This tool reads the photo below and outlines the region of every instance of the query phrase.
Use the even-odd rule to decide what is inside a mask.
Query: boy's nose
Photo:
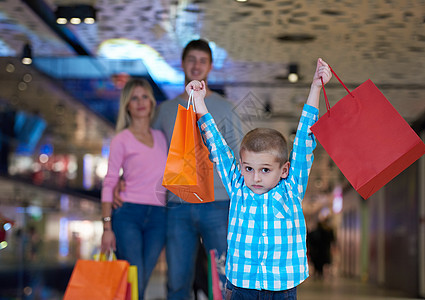
[[[261,180],[260,175],[256,172],[254,176],[254,181],[256,182],[260,182]]]

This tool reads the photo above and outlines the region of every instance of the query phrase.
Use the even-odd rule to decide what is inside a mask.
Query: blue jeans
[[[179,300],[190,299],[193,285],[198,242],[201,237],[207,252],[212,249],[217,249],[217,254],[220,258],[220,267],[224,269],[227,247],[227,229],[229,205],[229,201],[217,201],[201,204],[179,203],[168,202],[167,227],[167,236],[166,253],[168,268],[168,279],[167,288],[169,300]],[[219,274],[221,280],[224,288],[225,280],[224,274]]]
[[[258,290],[252,289],[240,288],[235,286],[228,281],[226,283],[225,300],[297,300],[297,291],[296,287],[287,290],[279,291]]]
[[[166,207],[144,205],[124,202],[122,206],[112,211],[112,228],[115,234],[117,250],[116,254],[118,259],[127,260],[132,265],[136,265],[138,269],[138,279],[139,299],[143,299],[145,290],[150,276],[155,266],[161,251],[165,245],[166,229]]]

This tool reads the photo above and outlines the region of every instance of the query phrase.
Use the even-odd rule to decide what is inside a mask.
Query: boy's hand
[[[319,58],[317,62],[316,70],[313,79],[312,85],[313,85],[320,88],[322,87],[322,83],[321,78],[323,79],[323,84],[324,84],[328,83],[332,76],[331,70],[330,69],[327,63],[320,58]]]
[[[202,116],[209,112],[208,111],[206,106],[204,100],[206,93],[206,85],[204,81],[198,82],[200,81],[194,80],[190,82],[189,82],[187,86],[186,87],[186,91],[189,96],[192,91],[193,91],[193,96],[194,104],[196,111],[199,116]]]
[[[187,94],[190,95],[190,93],[193,89],[194,93],[194,99],[196,95],[197,96],[200,97],[205,98],[206,92],[206,86],[204,81],[199,82],[198,80],[193,80],[187,84],[186,89]]]
[[[328,83],[332,76],[332,73],[330,69],[329,65],[320,58],[317,61],[316,71],[315,71],[309,95],[306,102],[309,105],[314,107],[319,108],[320,90],[321,92],[322,84],[322,79],[324,84]]]

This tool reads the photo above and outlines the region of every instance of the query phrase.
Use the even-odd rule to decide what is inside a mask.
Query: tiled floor
[[[323,280],[316,280],[312,278],[307,279],[304,283],[299,286],[298,291],[298,300],[366,300],[409,299],[421,299],[417,298],[408,297],[403,293],[399,291],[394,291],[363,283],[356,279],[348,279],[336,276],[331,278],[327,278]],[[166,299],[165,284],[165,277],[157,274],[152,277],[147,290],[146,300],[161,300]]]
[[[305,300],[364,300],[371,299],[375,300],[386,299],[418,299],[416,298],[409,298],[403,292],[380,288],[374,285],[363,283],[356,279],[349,279],[338,277],[330,278],[321,281],[312,279],[312,278],[307,279],[298,289],[298,299]]]
[[[309,278],[299,286],[297,291],[299,300],[382,300],[386,299],[399,300],[403,299],[405,300],[422,299],[408,296],[400,291],[389,290],[361,282],[357,279],[347,279],[337,275],[332,277],[328,277],[323,280],[316,280],[313,278]],[[30,297],[24,299],[38,299],[61,300],[62,296],[51,289],[46,288],[40,291],[44,279],[46,284],[52,282],[51,274],[45,270],[43,280],[40,276],[35,276],[28,286],[34,287]],[[166,279],[163,271],[161,272],[155,272],[151,278],[146,293],[145,300],[166,300]],[[28,287],[24,289],[20,293],[22,297],[17,297],[17,289],[11,286],[10,289],[0,289],[0,300],[10,300],[23,299],[24,294],[26,294]],[[198,293],[198,300],[209,300],[205,295]],[[64,272],[60,273],[56,268],[55,276],[60,277],[66,277]],[[12,277],[16,275],[11,273]]]

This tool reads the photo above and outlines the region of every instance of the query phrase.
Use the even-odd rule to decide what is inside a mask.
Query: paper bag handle
[[[193,94],[194,90],[191,90],[189,96],[187,107],[187,111],[192,103],[193,110],[196,114],[196,111],[193,99]]]
[[[113,249],[109,249],[109,254],[110,255],[106,256],[106,253],[102,253],[99,249],[99,252],[93,255],[94,260],[97,261],[115,261],[116,259],[115,253],[114,253]]]
[[[325,89],[322,77],[321,78],[322,86],[324,94],[328,115],[330,115],[330,106],[327,95]],[[330,69],[333,74],[343,86],[346,90],[350,96],[354,98],[353,94],[351,93],[347,87],[338,76],[330,66],[329,67]]]

